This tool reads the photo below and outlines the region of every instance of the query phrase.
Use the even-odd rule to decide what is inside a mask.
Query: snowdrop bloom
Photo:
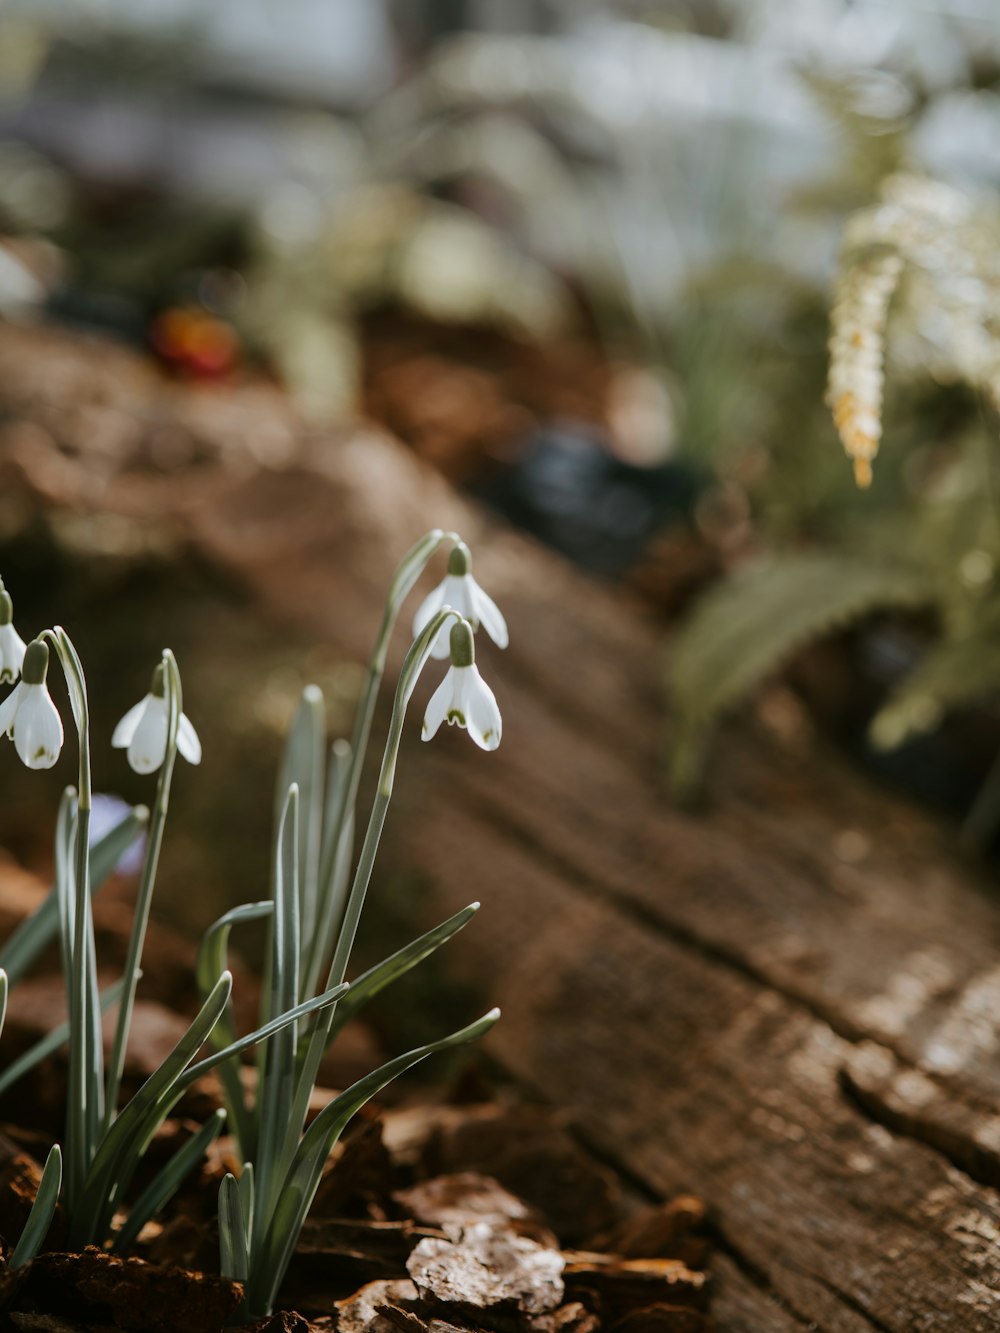
[[[502,719],[494,694],[481,677],[475,663],[473,630],[465,620],[454,623],[450,630],[449,647],[451,662],[449,670],[428,703],[423,722],[422,737],[426,742],[435,735],[443,721],[465,728],[475,743],[484,750],[495,750],[501,741]]]
[[[124,715],[115,728],[111,742],[113,748],[127,748],[128,763],[137,772],[146,774],[157,770],[163,763],[166,753],[168,729],[168,715],[165,668],[161,662],[154,672],[150,692]],[[202,753],[200,741],[194,728],[183,713],[179,720],[177,743],[178,752],[191,764],[200,764]]]
[[[11,598],[0,582],[0,682],[14,682],[20,673],[25,653],[26,645],[17,633],[12,623],[13,607]]]
[[[491,639],[502,649],[508,646],[508,629],[503,616],[492,599],[486,594],[471,575],[471,557],[468,547],[460,542],[451,550],[446,578],[424,600],[415,614],[413,626],[414,637],[418,636],[438,611],[445,606],[451,607],[462,615],[476,631],[481,623]],[[449,656],[449,630],[446,624],[435,641],[431,655],[441,660]]]
[[[0,707],[0,735],[5,734],[13,740],[17,753],[24,764],[33,769],[47,769],[54,765],[62,747],[64,736],[62,722],[45,685],[50,651],[42,640],[34,640],[25,650],[21,667],[21,680]]]

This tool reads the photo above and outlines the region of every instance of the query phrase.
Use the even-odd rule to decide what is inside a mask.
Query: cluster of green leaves
[[[220,1111],[164,1165],[130,1208],[124,1229],[115,1230],[113,1217],[126,1200],[138,1164],[163,1121],[191,1083],[231,1055],[267,1038],[330,1003],[334,996],[325,993],[272,1017],[257,1030],[196,1062],[197,1056],[229,1002],[232,974],[220,968],[195,1020],[165,1060],[120,1110],[117,1103],[150,901],[152,894],[182,711],[180,676],[171,653],[166,652],[167,747],[152,815],[136,807],[91,848],[89,844],[90,786],[90,734],[86,685],[82,666],[69,636],[59,627],[46,633],[63,668],[79,740],[79,787],[65,790],[58,813],[55,844],[55,885],[45,901],[0,950],[4,989],[23,974],[54,935],[58,937],[67,994],[68,1021],[49,1034],[0,1075],[0,1091],[68,1041],[69,1079],[65,1144],[50,1155],[34,1209],[16,1253],[19,1263],[30,1259],[44,1239],[58,1196],[66,1213],[69,1244],[80,1249],[88,1244],[128,1246],[151,1216],[171,1198],[187,1172],[221,1130],[226,1115]],[[138,833],[149,823],[137,905],[123,978],[102,995],[98,993],[91,882],[100,887]],[[112,1057],[106,1071],[100,1024],[102,1011],[119,1006]]]
[[[269,947],[260,1018],[292,1009],[322,986],[333,1002],[311,1021],[286,1028],[258,1059],[254,1089],[246,1090],[237,1059],[225,1054],[219,1068],[229,1117],[242,1162],[240,1177],[227,1176],[220,1190],[219,1219],[222,1272],[244,1283],[247,1316],[266,1314],[272,1307],[330,1153],[352,1116],[393,1079],[426,1057],[477,1038],[496,1022],[496,1010],[467,1026],[395,1058],[331,1099],[305,1129],[307,1112],[323,1058],[345,1024],[365,1003],[431,954],[466,925],[479,909],[475,902],[345,985],[344,980],[389,803],[406,707],[437,636],[454,612],[441,610],[411,644],[398,681],[374,799],[356,864],[353,853],[358,786],[389,641],[401,604],[438,545],[455,536],[435,531],[417,543],[400,564],[386,605],[351,743],[335,741],[326,760],[325,708],[318,688],[306,688],[286,742],[276,790],[272,898],[233,909],[220,918],[203,938],[197,972],[204,991],[225,961],[231,927],[259,918],[269,920]],[[236,1037],[231,1014],[225,1013],[211,1040],[224,1046]]]
[[[334,1038],[361,1006],[455,935],[479,909],[475,902],[348,984],[345,977],[390,800],[407,704],[438,636],[459,613],[445,606],[420,631],[406,655],[397,685],[376,791],[356,864],[354,858],[355,811],[362,768],[391,637],[401,606],[436,549],[458,536],[433,529],[406,554],[391,583],[350,745],[337,740],[326,762],[325,705],[317,687],[306,688],[286,744],[278,781],[271,898],[233,908],[205,933],[198,952],[197,979],[203,999],[199,1012],[171,1053],[120,1110],[119,1092],[183,713],[180,676],[170,650],[163,652],[166,748],[152,810],[137,807],[90,848],[90,735],[86,683],[76,650],[63,630],[44,631],[64,670],[79,741],[79,786],[65,790],[57,818],[54,888],[40,908],[0,950],[0,1010],[5,1009],[8,981],[20,978],[53,936],[58,936],[67,991],[68,1019],[0,1075],[0,1092],[61,1044],[70,1045],[65,1150],[53,1148],[14,1261],[24,1263],[38,1250],[61,1196],[71,1246],[95,1244],[125,1251],[151,1217],[166,1204],[228,1120],[243,1165],[239,1177],[226,1176],[218,1199],[222,1273],[244,1284],[246,1314],[267,1313],[274,1301],[332,1148],[355,1112],[396,1076],[428,1056],[476,1038],[496,1022],[498,1011],[388,1062],[334,1098],[304,1127],[321,1063]],[[143,828],[145,849],[124,974],[103,996],[98,991],[91,898]],[[136,1199],[128,1197],[138,1164],[163,1121],[192,1082],[216,1068],[226,1103],[166,1162]],[[270,942],[258,1024],[250,1033],[236,1035],[226,948],[232,926],[267,917]],[[255,1093],[247,1096],[241,1075],[241,1055],[254,1045],[258,1051]],[[119,1012],[106,1071],[100,1014],[115,1005]],[[197,1058],[207,1042],[212,1053]]]

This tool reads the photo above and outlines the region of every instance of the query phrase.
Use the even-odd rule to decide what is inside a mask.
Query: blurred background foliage
[[[819,657],[800,657],[790,679],[814,712],[881,772],[965,816],[978,842],[992,836],[990,765],[1000,737],[993,708],[1000,661],[996,409],[988,378],[955,340],[955,309],[974,309],[985,347],[992,347],[1000,148],[1000,16],[991,0],[648,0],[398,0],[156,0],[9,0],[0,15],[0,311],[8,320],[60,320],[123,337],[190,381],[277,379],[292,395],[308,427],[374,417],[450,477],[592,572],[620,582],[681,631],[672,637],[665,678],[675,719],[670,766],[677,791],[696,791],[711,724],[806,644],[851,624]],[[861,247],[862,259],[898,251],[902,270],[889,312],[882,444],[870,491],[857,491],[825,401],[830,313],[847,219],[885,204],[886,180],[939,181],[955,208],[922,250],[890,228]]]

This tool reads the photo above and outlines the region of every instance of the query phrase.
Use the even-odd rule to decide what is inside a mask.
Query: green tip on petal
[[[463,542],[459,542],[453,548],[449,556],[447,571],[449,575],[464,576],[470,572],[471,566],[471,554],[467,545]]]
[[[472,629],[468,622],[464,619],[460,619],[453,624],[450,633],[450,650],[451,666],[459,668],[473,666],[475,659],[474,639]]]
[[[47,645],[43,640],[35,639],[27,647],[22,665],[21,674],[24,685],[41,685],[45,683],[49,660],[49,650]]]

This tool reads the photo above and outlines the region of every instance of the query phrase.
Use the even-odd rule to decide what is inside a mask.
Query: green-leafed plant
[[[65,1149],[53,1148],[16,1260],[22,1263],[38,1250],[61,1192],[71,1246],[98,1244],[125,1251],[202,1156],[227,1118],[242,1165],[239,1178],[228,1174],[220,1188],[219,1215],[222,1272],[244,1284],[247,1316],[270,1312],[329,1155],[350,1117],[393,1078],[429,1055],[465,1043],[490,1029],[498,1011],[387,1063],[337,1096],[304,1128],[320,1065],[333,1039],[362,1005],[456,934],[476,912],[475,902],[348,984],[346,973],[390,800],[407,705],[429,658],[450,658],[450,666],[426,708],[422,734],[429,741],[444,721],[465,728],[480,748],[492,751],[500,742],[502,722],[495,698],[475,666],[474,632],[481,624],[500,647],[508,643],[505,619],[471,575],[469,550],[456,534],[433,530],[404,556],[390,587],[351,741],[335,741],[327,765],[323,698],[316,686],[306,688],[285,747],[277,789],[271,898],[230,909],[206,932],[198,952],[197,979],[204,999],[200,1011],[172,1053],[121,1110],[117,1103],[177,753],[197,765],[201,742],[183,711],[180,674],[168,649],[154,673],[150,692],[122,718],[111,738],[137,772],[160,774],[152,810],[136,809],[94,847],[89,849],[90,743],[86,684],[79,659],[67,633],[57,626],[25,645],[13,629],[11,598],[0,584],[0,671],[16,686],[0,707],[0,734],[8,735],[28,768],[51,768],[63,747],[63,725],[45,684],[51,651],[64,671],[79,744],[79,784],[61,800],[56,831],[56,881],[50,900],[8,941],[3,954],[20,976],[52,933],[58,931],[67,989],[68,1019],[0,1076],[0,1091],[45,1055],[69,1041],[69,1074]],[[451,546],[447,576],[416,611],[413,640],[397,682],[376,792],[355,864],[355,812],[362,768],[392,633],[402,606],[432,556],[443,545]],[[138,831],[149,824],[124,976],[102,996],[97,991],[90,882],[101,883]],[[185,1088],[211,1068],[219,1071],[225,1104],[161,1169],[137,1199],[126,1200],[141,1155]],[[232,926],[267,917],[270,939],[258,1026],[238,1037],[233,1021],[226,947]],[[257,1078],[252,1096],[244,1091],[239,1056],[258,1046]],[[99,1023],[103,1008],[119,1010],[106,1069]],[[196,1059],[206,1041],[212,1053]],[[4,1004],[7,974],[0,972]]]
[[[451,666],[427,708],[423,735],[429,740],[443,720],[465,727],[481,749],[499,744],[501,723],[495,700],[474,666],[473,629],[481,624],[500,646],[506,646],[507,630],[501,614],[471,576],[469,551],[453,533],[432,532],[414,546],[400,564],[388,596],[350,743],[335,741],[327,766],[323,700],[315,686],[305,691],[286,744],[276,791],[276,828],[271,899],[227,912],[205,936],[198,965],[203,991],[224,961],[230,927],[259,916],[271,922],[267,980],[262,995],[261,1021],[323,988],[328,992],[344,980],[389,804],[406,708],[428,658],[450,656]],[[397,1057],[332,1099],[302,1132],[321,1063],[335,1037],[366,1002],[456,934],[476,914],[474,903],[354,980],[345,994],[310,1022],[287,1028],[258,1061],[256,1087],[248,1097],[235,1059],[227,1058],[219,1069],[230,1119],[243,1164],[239,1179],[228,1175],[220,1191],[219,1216],[222,1271],[245,1284],[247,1316],[271,1310],[332,1147],[353,1115],[395,1077],[422,1059],[480,1036],[497,1020],[497,1010],[449,1035]],[[433,554],[443,544],[452,544],[447,578],[423,603],[414,621],[415,636],[399,676],[374,799],[356,863],[352,856],[358,788],[390,639],[401,605]],[[225,1015],[212,1040],[232,1041],[232,1019]]]
[[[996,510],[997,454],[991,439],[1000,398],[1000,263],[1000,208],[930,181],[895,174],[882,185],[879,202],[853,216],[846,230],[832,313],[828,401],[860,487],[868,489],[882,431],[884,367],[888,349],[899,371],[928,369],[937,381],[967,386],[981,396],[983,415],[945,449],[924,456],[892,509],[878,504],[826,549],[787,552],[738,570],[702,598],[672,646],[668,673],[677,718],[671,766],[676,790],[684,794],[695,783],[706,736],[715,720],[806,642],[874,611],[918,607],[930,609],[940,630],[918,666],[895,687],[870,724],[873,744],[886,750],[936,726],[946,711],[994,694],[1000,675],[1000,596],[995,577],[1000,559],[1000,524]]]
[[[12,598],[0,584],[0,676],[18,683],[0,706],[0,735],[7,735],[28,768],[50,768],[56,763],[64,740],[62,721],[46,687],[50,652],[54,652],[64,674],[78,740],[79,782],[63,793],[56,826],[54,907],[48,901],[7,945],[6,954],[17,975],[27,967],[56,924],[66,985],[68,1020],[4,1073],[3,1086],[67,1040],[69,1049],[66,1133],[63,1148],[50,1157],[38,1202],[18,1252],[20,1263],[38,1248],[60,1193],[71,1246],[125,1244],[175,1191],[185,1173],[223,1126],[221,1111],[165,1165],[130,1210],[126,1230],[116,1233],[112,1219],[124,1202],[139,1161],[163,1121],[188,1085],[232,1052],[227,1047],[196,1063],[196,1057],[228,1003],[232,978],[221,970],[196,1018],[174,1050],[124,1107],[118,1108],[119,1091],[174,764],[178,749],[193,763],[201,758],[197,736],[182,712],[180,675],[169,649],[155,672],[150,694],[121,720],[112,743],[129,749],[129,761],[139,772],[161,771],[152,812],[124,977],[102,997],[98,994],[91,898],[91,869],[103,880],[147,816],[137,810],[94,848],[90,848],[90,725],[85,674],[71,639],[60,626],[46,631],[26,645],[14,631]],[[279,1015],[233,1045],[240,1051],[331,1002],[344,988],[337,988]],[[118,1020],[106,1074],[100,1025],[101,1010],[118,1003]]]

